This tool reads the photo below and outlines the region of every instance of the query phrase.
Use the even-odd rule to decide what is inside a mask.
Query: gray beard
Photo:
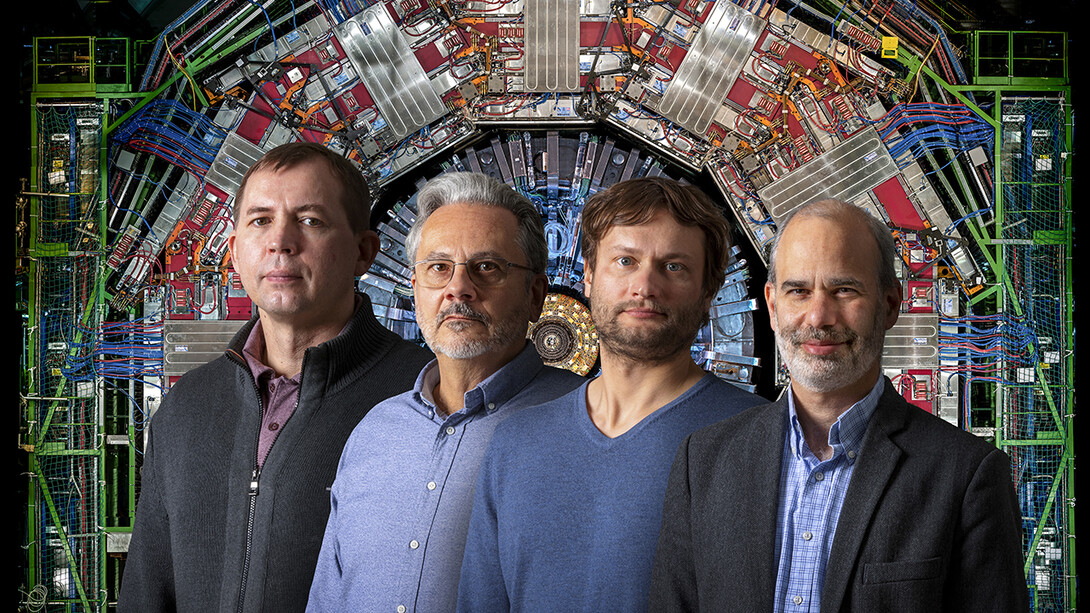
[[[426,342],[434,353],[444,355],[453,359],[473,359],[489,353],[502,350],[521,338],[525,338],[528,328],[529,317],[527,315],[521,324],[513,318],[493,324],[491,318],[474,310],[464,303],[458,302],[436,315],[434,327],[420,326]],[[457,338],[442,342],[437,340],[439,328],[442,324],[443,319],[452,314],[456,314],[475,319],[485,325],[490,334],[484,339],[467,339]],[[449,330],[458,333],[472,325],[470,322],[455,321],[447,324]]]
[[[884,344],[884,320],[876,316],[874,325],[867,335],[861,336],[850,330],[816,330],[812,328],[792,330],[786,339],[777,329],[776,334],[777,346],[789,370],[792,381],[808,390],[820,393],[826,393],[847,387],[857,381],[863,372],[880,360]],[[801,343],[810,338],[851,341],[849,355],[821,357],[805,354],[800,347]]]

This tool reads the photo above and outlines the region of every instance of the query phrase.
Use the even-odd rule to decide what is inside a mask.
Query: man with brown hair
[[[586,266],[585,285],[600,343],[602,375],[559,399],[508,418],[496,431],[482,465],[459,587],[459,611],[541,610],[576,611],[645,611],[664,492],[670,465],[680,441],[693,430],[725,418],[761,401],[702,370],[691,358],[690,347],[723,280],[729,251],[728,225],[717,207],[699,190],[664,178],[642,178],[618,184],[590,198],[584,210],[582,244]]]
[[[228,242],[234,267],[258,315],[238,332],[223,356],[183,376],[169,391],[151,423],[135,526],[119,599],[119,611],[303,611],[330,509],[329,493],[341,451],[354,426],[375,404],[409,388],[429,354],[381,327],[366,296],[355,293],[355,277],[367,271],[378,250],[377,236],[368,229],[369,194],[362,176],[347,160],[314,143],[293,143],[272,149],[246,173],[235,202],[235,229]]]
[[[886,612],[1026,612],[1029,606],[1023,572],[1020,512],[1009,472],[1010,459],[994,445],[909,404],[883,373],[881,358],[885,334],[898,320],[903,294],[895,271],[896,249],[887,225],[853,204],[828,199],[799,208],[781,224],[772,249],[765,295],[778,347],[790,371],[791,385],[781,399],[692,434],[681,444],[670,478],[652,581],[651,608],[656,611]]]

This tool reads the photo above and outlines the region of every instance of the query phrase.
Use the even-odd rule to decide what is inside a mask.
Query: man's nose
[[[474,298],[478,288],[470,277],[468,270],[468,264],[462,263],[453,266],[452,276],[444,288],[444,294],[447,299],[458,300],[466,300]]]
[[[287,222],[273,222],[272,226],[266,236],[268,251],[276,253],[296,253],[298,249],[299,231],[295,224]]]
[[[815,291],[808,302],[806,314],[806,323],[815,329],[819,329],[837,324],[839,315],[839,310],[840,306],[836,300],[825,292]]]

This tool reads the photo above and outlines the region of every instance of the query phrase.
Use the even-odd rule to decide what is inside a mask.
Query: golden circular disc
[[[529,327],[528,336],[535,345],[545,364],[556,367],[563,368],[584,376],[590,372],[598,357],[598,336],[591,319],[589,309],[578,300],[562,294],[550,293],[546,298],[542,314],[538,321]]]

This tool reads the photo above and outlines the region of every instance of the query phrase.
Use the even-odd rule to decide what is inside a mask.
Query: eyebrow
[[[242,215],[247,215],[267,213],[277,208],[269,205],[253,204],[245,207],[241,212]],[[324,211],[328,209],[327,205],[320,203],[309,203],[298,206],[292,212],[303,212]]]
[[[824,284],[833,287],[851,287],[859,289],[865,289],[865,284],[859,279],[852,277],[838,277],[827,280]],[[813,286],[809,281],[786,279],[779,286],[784,289],[803,289]]]
[[[624,253],[640,254],[643,250],[639,247],[632,244],[618,244],[607,247],[602,251],[609,254]],[[696,254],[681,252],[669,252],[662,255],[658,260],[693,260],[697,259]]]
[[[472,259],[484,257],[504,259],[508,259],[505,256],[494,250],[488,250],[471,253],[466,259]],[[433,250],[426,255],[422,260],[444,259],[453,261],[453,256],[449,253],[445,251],[437,251]]]

